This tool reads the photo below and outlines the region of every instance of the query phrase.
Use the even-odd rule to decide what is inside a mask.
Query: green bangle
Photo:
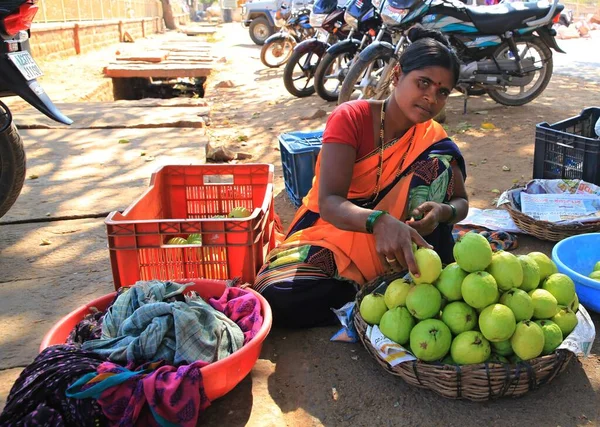
[[[451,217],[449,220],[449,221],[453,221],[456,217],[457,215],[457,211],[455,206],[449,202],[443,202],[447,205],[451,207],[452,213]]]
[[[368,217],[366,223],[366,229],[367,233],[372,234],[373,232],[374,225],[377,219],[381,216],[388,213],[388,212],[381,210],[374,210]]]

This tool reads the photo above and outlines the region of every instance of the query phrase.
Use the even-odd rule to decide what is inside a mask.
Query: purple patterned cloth
[[[259,299],[249,291],[235,287],[228,287],[219,299],[213,298],[209,299],[209,304],[214,308],[222,312],[237,324],[244,333],[244,345],[248,343],[259,331],[263,323],[263,318],[261,314],[261,305]]]
[[[41,352],[29,366],[24,369],[10,391],[5,408],[0,416],[0,425],[4,427],[31,426],[58,426],[95,427],[107,425],[99,404],[95,399],[72,399],[64,397],[66,389],[82,375],[95,371],[106,359],[92,352],[81,350],[78,346],[70,345],[55,345],[47,348]]]
[[[203,387],[201,368],[208,364],[201,361],[177,367],[166,365],[161,361],[142,365],[133,371],[111,362],[102,363],[98,368],[96,375],[88,375],[68,390],[74,396],[95,396],[111,426],[127,427],[140,426],[168,426],[175,425],[185,427],[195,427],[199,416],[210,404]]]

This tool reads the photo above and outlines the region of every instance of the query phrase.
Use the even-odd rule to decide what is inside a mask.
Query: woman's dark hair
[[[454,78],[454,86],[457,83],[460,71],[460,61],[451,46],[447,38],[439,31],[430,29],[426,29],[419,25],[415,25],[408,30],[407,37],[411,42],[400,55],[399,62],[402,72],[406,74],[416,70],[420,70],[428,67],[439,66],[452,71]]]

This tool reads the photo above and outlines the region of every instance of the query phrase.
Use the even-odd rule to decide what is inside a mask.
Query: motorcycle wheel
[[[522,59],[527,58],[533,48],[534,66],[541,67],[524,75],[530,82],[521,86],[507,86],[505,90],[492,89],[488,91],[489,96],[495,101],[500,104],[508,106],[519,106],[524,105],[530,102],[540,95],[546,88],[552,76],[553,66],[552,52],[541,39],[534,37],[534,38],[523,40],[516,40],[517,48]],[[495,50],[493,58],[505,60],[512,57],[508,44],[504,43]],[[530,83],[532,85],[527,89],[525,89]]]
[[[321,55],[313,51],[301,51],[295,50],[286,64],[284,70],[283,78],[285,87],[289,93],[297,97],[306,97],[314,94],[315,90],[313,82],[313,78],[321,59]]]
[[[4,103],[0,102],[0,218],[12,207],[20,193],[24,182],[26,170],[26,156],[21,137],[18,132],[12,121],[12,116],[9,110]]]
[[[350,69],[350,66],[357,50],[341,52],[335,55],[327,53],[323,56],[314,76],[314,85],[316,93],[323,99],[330,102],[338,100],[341,86]]]
[[[277,68],[285,64],[289,59],[296,44],[287,38],[280,40],[275,40],[269,43],[265,43],[261,49],[261,54],[260,58],[262,63],[269,68]]]
[[[393,52],[384,52],[367,61],[358,59],[350,69],[343,82],[338,99],[338,105],[353,99],[385,99],[389,94],[389,90],[384,81],[382,84],[381,79],[386,79],[391,78],[391,72],[389,76],[382,76],[382,72],[386,69],[385,65],[389,62],[393,55]],[[358,96],[354,93],[359,90]],[[386,86],[383,90],[378,88],[382,88]]]

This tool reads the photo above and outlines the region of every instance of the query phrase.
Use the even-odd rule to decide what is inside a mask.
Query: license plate
[[[27,81],[35,79],[43,75],[42,71],[40,69],[37,65],[32,57],[29,52],[25,51],[21,51],[19,52],[13,52],[7,54],[9,58]]]

